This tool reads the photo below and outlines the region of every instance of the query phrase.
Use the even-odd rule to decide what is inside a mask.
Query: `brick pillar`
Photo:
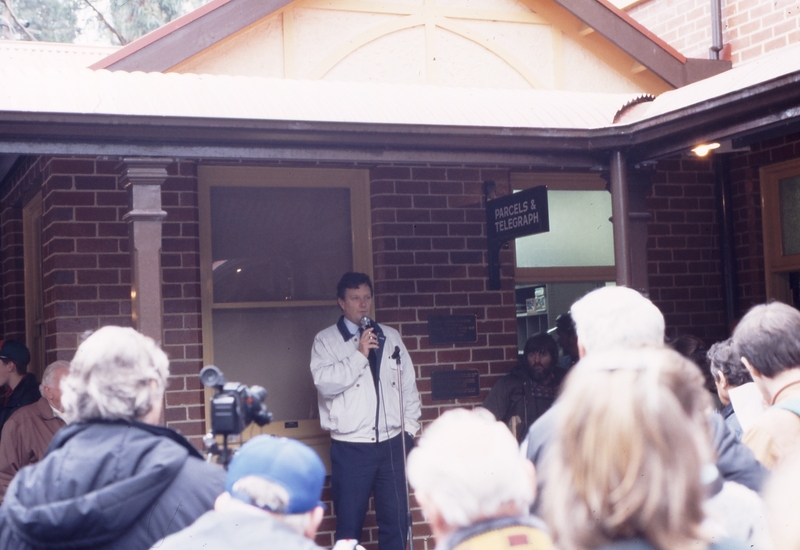
[[[158,342],[163,342],[163,315],[161,281],[161,257],[162,223],[166,216],[161,205],[161,186],[167,177],[166,166],[172,163],[172,159],[154,158],[124,158],[122,164],[122,182],[128,192],[130,210],[122,219],[128,222],[132,272],[131,283],[132,313],[133,327]]]

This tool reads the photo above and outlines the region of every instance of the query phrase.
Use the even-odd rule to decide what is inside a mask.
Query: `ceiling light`
[[[707,143],[699,145],[692,149],[695,154],[700,157],[704,157],[712,150],[716,149],[720,147],[720,143],[715,142],[713,143]]]

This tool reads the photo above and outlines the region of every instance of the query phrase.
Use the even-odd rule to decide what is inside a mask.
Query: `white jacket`
[[[419,429],[420,407],[419,395],[416,387],[414,368],[398,332],[390,327],[379,325],[386,338],[380,362],[380,409],[376,425],[376,416],[378,401],[374,382],[368,359],[358,351],[358,336],[345,337],[339,327],[344,325],[341,319],[339,324],[327,328],[316,335],[312,349],[310,367],[317,391],[321,427],[330,431],[333,439],[356,443],[384,441],[399,434],[401,429],[397,366],[396,360],[391,358],[395,347],[399,348],[404,400],[405,430],[414,436]]]

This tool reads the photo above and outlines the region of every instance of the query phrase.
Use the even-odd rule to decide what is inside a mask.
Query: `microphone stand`
[[[401,435],[403,458],[404,487],[407,506],[407,534],[409,550],[414,550],[413,537],[413,525],[410,498],[409,484],[407,477],[407,449],[405,437],[406,433],[405,426],[405,421],[403,391],[401,361],[399,348],[397,345],[391,358],[395,359],[397,367],[400,413]]]
[[[409,486],[407,476],[407,449],[405,437],[406,433],[405,426],[405,417],[403,393],[402,374],[400,354],[399,346],[395,346],[394,352],[390,357],[396,361],[398,377],[398,386],[402,451],[405,496],[407,507],[407,535],[409,550],[414,550],[413,539],[413,527]],[[361,329],[365,330],[373,325],[373,321],[367,316],[363,316],[360,320]]]

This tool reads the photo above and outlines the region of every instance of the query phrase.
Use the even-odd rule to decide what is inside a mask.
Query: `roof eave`
[[[733,67],[731,61],[687,58],[633,19],[626,13],[605,0],[588,1],[584,0],[553,0],[558,4],[633,58],[673,87],[678,88],[723,72]]]
[[[610,151],[625,150],[632,162],[646,161],[686,150],[700,141],[735,138],[800,121],[800,72],[791,74],[687,107],[628,124],[591,129],[557,128],[524,128],[268,120],[85,114],[70,114],[0,111],[0,154],[59,154],[63,153],[95,155],[139,154],[199,158],[277,158],[283,153],[294,159],[371,161],[442,162],[519,162],[589,168]]]

